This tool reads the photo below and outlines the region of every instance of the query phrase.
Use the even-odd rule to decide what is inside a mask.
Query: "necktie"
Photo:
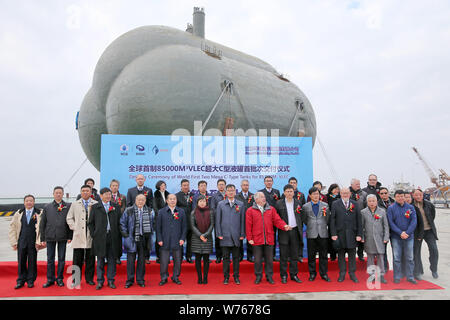
[[[245,200],[246,199],[248,198],[248,194],[246,192],[244,195]]]
[[[29,224],[31,216],[31,210],[27,210],[26,212],[27,222]]]
[[[345,201],[345,206],[347,210],[348,208],[348,203],[349,202]]]

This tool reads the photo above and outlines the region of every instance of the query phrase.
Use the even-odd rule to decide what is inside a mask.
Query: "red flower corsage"
[[[349,211],[352,212],[353,212],[354,207],[355,206],[351,203],[349,207]]]
[[[238,205],[236,203],[235,208],[236,212],[239,212],[240,209]]]
[[[193,201],[193,196],[190,196],[189,198],[189,202],[192,203]]]
[[[382,218],[381,217],[379,214],[375,214],[374,217],[377,221],[378,220]]]
[[[180,219],[179,218],[179,216],[178,212],[174,212],[173,214],[173,218],[176,220]]]
[[[296,212],[299,214],[301,214],[301,207],[299,204],[296,209]]]
[[[148,195],[148,191],[146,191],[142,194],[147,197]]]
[[[299,200],[300,202],[301,198],[301,194],[299,191],[297,194],[297,200]]]
[[[61,211],[67,207],[65,206],[63,206],[62,202],[58,207],[57,210],[59,212],[63,212]]]
[[[323,207],[322,212],[323,216],[326,217],[326,207]]]
[[[91,199],[95,200],[95,198],[93,194],[91,194],[90,197]]]
[[[249,205],[252,201],[252,196],[249,196],[248,199],[248,200]]]
[[[115,207],[114,209],[114,206],[110,206],[108,212],[110,212],[114,211]]]
[[[273,194],[275,195],[273,196],[275,200],[279,200],[279,196],[278,198],[277,194]]]
[[[360,198],[359,194],[356,193],[355,195],[355,199],[358,201]]]
[[[121,197],[118,197],[118,201],[117,202],[120,207],[122,205],[122,201]]]
[[[412,211],[408,209],[405,213],[405,217],[408,218],[410,218],[411,212]]]

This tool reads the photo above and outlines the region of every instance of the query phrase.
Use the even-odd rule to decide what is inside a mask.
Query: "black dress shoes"
[[[437,272],[432,272],[432,276],[434,279],[438,279],[438,277],[439,277]]]
[[[65,286],[64,285],[64,284],[63,280],[58,280],[56,281],[58,286],[61,287]]]
[[[197,283],[199,284],[203,284],[203,282],[201,278],[199,278]]]
[[[221,263],[222,259],[221,257],[217,257],[216,260],[216,264],[217,264]]]
[[[126,283],[125,286],[126,289],[130,288],[132,285],[132,283]]]
[[[387,284],[387,280],[385,279],[383,275],[381,275],[380,278],[380,282],[384,284]]]
[[[267,281],[271,284],[274,284],[275,283],[273,279],[273,278],[268,276],[267,278],[266,276]]]
[[[145,284],[143,283],[139,283],[141,284],[137,284],[141,287],[144,288],[145,286]]]
[[[223,283],[224,284],[226,285],[229,284],[229,278],[225,277]]]
[[[282,284],[286,284],[287,282],[287,277],[283,276],[285,277],[281,277],[281,282]]]
[[[43,286],[43,288],[47,288],[54,285],[54,282],[50,281],[47,281]]]
[[[413,279],[408,279],[407,281],[413,284],[417,284],[417,281],[412,278]]]
[[[340,275],[338,279],[338,282],[343,282],[345,279],[345,275]]]
[[[401,283],[400,282],[400,279],[394,279],[394,283],[397,284]]]
[[[309,281],[314,281],[316,277],[315,273],[314,275],[312,274],[310,274]]]
[[[208,282],[208,281],[207,277],[204,277],[202,282],[203,284],[207,284]]]
[[[177,278],[175,279],[176,278],[171,278],[171,279],[175,284],[180,285],[183,283]]]
[[[235,276],[234,279],[235,284],[240,285],[240,281],[239,277]]]
[[[291,280],[296,282],[297,283],[302,283],[302,282],[298,277],[297,275],[293,275],[295,276],[291,276]]]
[[[255,280],[255,284],[259,284],[261,282],[262,278],[261,276],[257,276]]]
[[[34,287],[34,283],[32,282],[30,282],[27,284],[28,288],[33,288]]]
[[[24,286],[24,283],[17,283],[15,287],[13,288],[15,289],[19,289]]]
[[[121,261],[120,258],[117,258],[116,260],[116,264],[119,265],[121,265]]]
[[[274,257],[273,260],[273,262],[279,262],[280,260],[278,258]]]
[[[331,279],[327,276],[329,275],[327,275],[321,276],[322,279],[327,282],[331,282]]]
[[[95,285],[95,282],[91,280],[86,282],[88,283],[86,284],[93,286],[91,285]]]
[[[112,282],[108,282],[108,287],[110,287],[112,289],[116,289],[116,287],[114,283]]]
[[[359,281],[355,275],[353,273],[352,275],[351,273],[350,278],[354,283],[359,283]]]
[[[98,283],[96,287],[96,290],[98,290],[102,289],[103,285],[104,284]]]
[[[193,263],[192,258],[188,257],[187,256],[186,261],[191,264]]]
[[[166,278],[165,280],[161,280],[159,284],[159,286],[161,286],[165,285],[168,281]]]
[[[254,263],[254,259],[252,257],[248,257],[250,258],[247,258],[247,262],[248,261],[252,263]]]

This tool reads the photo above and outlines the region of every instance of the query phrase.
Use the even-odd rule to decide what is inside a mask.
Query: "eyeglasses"
[[[380,192],[380,195],[383,195],[384,193],[384,195],[389,193],[385,192]]]

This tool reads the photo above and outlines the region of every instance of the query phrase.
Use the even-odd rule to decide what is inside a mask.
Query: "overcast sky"
[[[142,25],[165,25],[185,30],[187,22],[191,22],[193,6],[204,6],[206,14],[206,38],[263,59],[290,78],[309,98],[315,111],[319,137],[338,175],[334,178],[318,142],[313,152],[314,177],[327,185],[338,180],[347,186],[353,177],[360,178],[364,187],[369,173],[375,172],[382,183],[388,186],[402,178],[422,187],[430,187],[429,178],[411,148],[416,145],[435,170],[442,168],[450,172],[449,124],[450,82],[450,1],[395,1],[311,0],[299,1],[131,1],[23,0],[19,1],[1,1],[0,20],[0,137],[1,144],[0,197],[19,196],[30,193],[40,196],[51,195],[53,186],[65,184],[85,158],[75,127],[75,116],[91,83],[97,61],[107,46],[123,33]],[[88,161],[65,190],[75,195],[85,177],[100,178],[97,171]]]

